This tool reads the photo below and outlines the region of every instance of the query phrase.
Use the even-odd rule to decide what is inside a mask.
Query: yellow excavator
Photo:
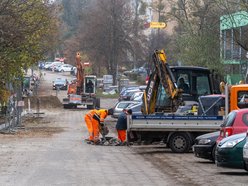
[[[149,77],[149,80],[143,98],[143,102],[142,113],[146,115],[157,113],[175,113],[180,106],[191,105],[197,104],[199,96],[213,94],[219,90],[214,90],[214,86],[211,75],[212,75],[210,70],[206,68],[202,67],[188,66],[169,66],[167,62],[167,58],[164,50],[155,50],[152,56],[152,60],[154,65],[152,72]],[[180,86],[183,81],[185,86]],[[187,89],[183,87],[187,87]]]

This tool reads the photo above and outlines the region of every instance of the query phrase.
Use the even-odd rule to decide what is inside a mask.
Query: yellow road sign
[[[163,22],[150,22],[150,28],[166,28],[167,24]]]

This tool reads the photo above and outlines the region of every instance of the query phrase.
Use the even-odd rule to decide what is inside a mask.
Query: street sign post
[[[150,28],[166,28],[167,24],[163,22],[150,22]]]

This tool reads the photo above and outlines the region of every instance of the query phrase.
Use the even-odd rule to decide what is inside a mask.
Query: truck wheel
[[[69,109],[70,107],[70,105],[66,104],[62,106],[65,108],[63,109]]]
[[[169,141],[169,145],[172,151],[176,153],[184,153],[189,151],[191,145],[191,141],[190,137],[187,134],[183,133],[176,133],[171,136]]]
[[[100,98],[96,98],[96,100],[95,107],[100,108]]]
[[[87,105],[87,109],[94,109],[94,105]]]

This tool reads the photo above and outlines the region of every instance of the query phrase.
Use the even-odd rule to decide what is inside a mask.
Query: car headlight
[[[233,141],[228,141],[221,145],[220,148],[232,148],[236,145],[243,140],[245,139],[243,138],[238,138],[240,139],[231,140]]]
[[[248,141],[246,139],[246,142],[243,148],[244,148],[248,149]]]
[[[207,139],[200,139],[198,142],[199,145],[203,145],[208,144],[212,141],[211,140],[206,138]]]

